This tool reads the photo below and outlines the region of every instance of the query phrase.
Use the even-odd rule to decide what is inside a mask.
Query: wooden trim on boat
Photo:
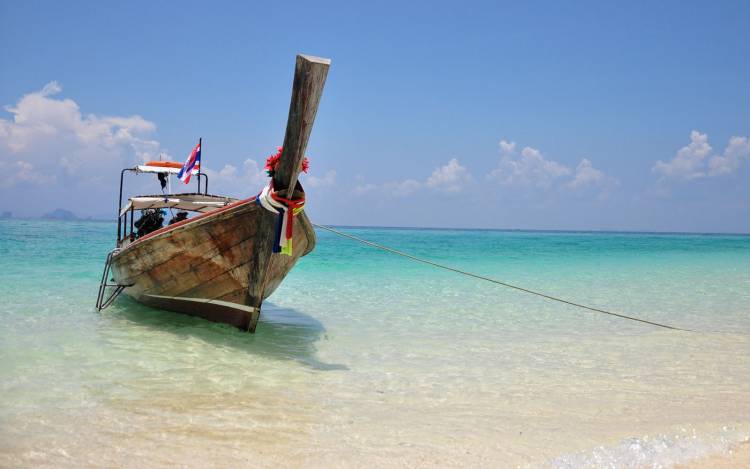
[[[214,299],[178,297],[172,296],[146,294],[141,297],[142,302],[150,306],[173,311],[202,318],[210,321],[228,324],[246,330],[260,314],[260,310],[257,308]]]

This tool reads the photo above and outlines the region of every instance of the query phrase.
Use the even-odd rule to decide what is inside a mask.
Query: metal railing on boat
[[[110,271],[112,258],[119,250],[117,247],[108,253],[105,263],[104,269],[99,288],[96,304],[97,311],[100,311],[110,306],[119,295],[128,285],[122,285],[109,283],[108,279]],[[114,288],[114,291],[105,298],[108,288]]]

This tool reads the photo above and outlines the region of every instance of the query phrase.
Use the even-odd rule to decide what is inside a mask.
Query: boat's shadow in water
[[[285,309],[268,302],[264,303],[260,321],[255,334],[244,332],[228,325],[214,323],[198,318],[148,307],[122,296],[108,312],[120,318],[142,326],[168,332],[178,336],[190,336],[221,347],[230,347],[246,353],[267,356],[271,358],[296,361],[317,370],[347,370],[346,365],[324,363],[315,358],[316,350],[315,343],[325,336],[325,328],[321,323],[309,315],[293,309]]]

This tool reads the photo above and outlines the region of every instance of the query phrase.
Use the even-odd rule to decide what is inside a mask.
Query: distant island
[[[72,212],[68,210],[57,208],[51,212],[47,213],[42,216],[42,219],[47,220],[70,221],[80,221],[81,219]]]
[[[3,211],[5,212],[0,213],[0,219],[9,219],[13,218],[12,212],[10,211]]]
[[[63,208],[58,208],[43,215],[37,219],[52,221],[72,221],[95,222],[108,222],[112,220],[109,217],[101,216],[92,216],[80,217],[71,211]]]

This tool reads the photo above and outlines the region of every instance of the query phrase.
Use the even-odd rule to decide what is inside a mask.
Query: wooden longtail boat
[[[242,200],[208,194],[206,176],[204,193],[200,191],[201,172],[197,169],[198,193],[131,197],[123,207],[122,198],[123,175],[128,171],[158,173],[163,176],[177,173],[182,165],[153,163],[123,170],[121,174],[117,244],[107,259],[97,302],[97,309],[104,309],[122,292],[147,305],[233,325],[253,333],[257,325],[263,300],[273,293],[300,257],[312,251],[316,242],[314,230],[306,214],[289,206],[304,199],[304,192],[298,178],[330,63],[328,59],[297,55],[288,120],[280,159],[271,179],[272,203],[285,204],[293,219],[290,231],[291,252],[273,252],[282,218],[290,215],[273,213],[258,196]],[[133,228],[134,212],[148,209],[175,209],[192,212],[196,215],[136,238]],[[131,231],[127,234],[129,216]],[[114,283],[109,283],[110,272]]]

